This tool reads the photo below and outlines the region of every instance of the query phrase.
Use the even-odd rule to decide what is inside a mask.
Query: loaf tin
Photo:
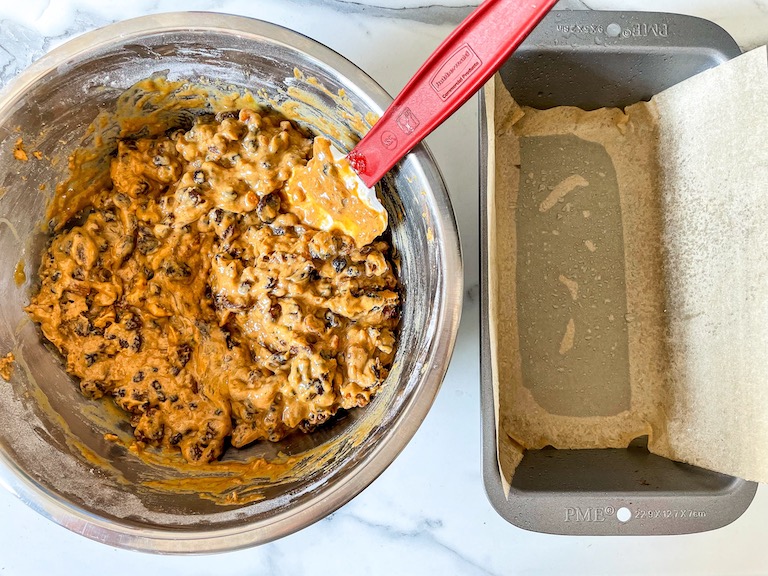
[[[556,534],[616,535],[677,534],[701,532],[725,526],[740,516],[751,503],[757,488],[757,484],[662,458],[649,453],[642,438],[625,449],[585,450],[527,450],[512,479],[509,494],[504,494],[497,457],[496,430],[489,328],[487,186],[489,136],[486,123],[485,98],[480,97],[480,111],[481,347],[481,396],[483,420],[483,468],[485,485],[489,500],[501,516],[519,528]],[[587,110],[610,106],[622,107],[645,99],[683,80],[740,54],[738,44],[722,29],[709,21],[687,16],[656,13],[592,11],[556,11],[549,14],[500,70],[502,80],[518,103],[541,109],[564,105],[577,106]]]

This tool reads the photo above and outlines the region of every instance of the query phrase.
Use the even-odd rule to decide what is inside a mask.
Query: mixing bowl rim
[[[432,193],[433,210],[441,217],[433,223],[434,235],[445,270],[440,271],[437,299],[441,304],[434,313],[438,329],[426,355],[427,365],[421,366],[420,390],[403,405],[397,418],[397,429],[387,434],[344,479],[324,491],[322,501],[309,500],[292,509],[279,512],[265,521],[249,522],[238,526],[195,531],[137,527],[98,516],[56,495],[38,483],[16,464],[4,446],[0,446],[0,483],[36,511],[63,526],[97,541],[134,550],[167,553],[201,553],[233,550],[270,541],[302,529],[333,512],[356,496],[389,466],[412,438],[433,403],[449,364],[457,336],[463,291],[463,270],[458,228],[442,176],[428,148],[422,144],[411,152],[416,168]],[[207,12],[169,12],[125,20],[82,34],[50,51],[0,90],[0,117],[33,86],[53,70],[63,70],[78,58],[127,40],[167,33],[212,33],[256,36],[299,52],[334,72],[340,79],[357,88],[379,115],[392,100],[386,91],[357,66],[330,48],[301,34],[278,25],[247,17]]]

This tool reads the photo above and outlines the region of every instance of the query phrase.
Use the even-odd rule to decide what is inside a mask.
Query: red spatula
[[[374,126],[347,156],[349,163],[367,187],[371,187],[416,145],[462,105],[481,87],[523,41],[558,0],[486,0],[466,18],[436,50],[416,73]]]
[[[425,62],[373,127],[346,157],[329,141],[321,137],[315,139],[315,155],[306,168],[296,169],[285,187],[288,202],[307,224],[324,230],[336,229],[354,238],[358,246],[365,245],[387,229],[387,212],[378,200],[373,187],[397,162],[472,96],[504,62],[558,0],[486,0],[465,19]],[[321,169],[330,162],[335,165],[341,184],[335,188],[316,184],[325,180]]]

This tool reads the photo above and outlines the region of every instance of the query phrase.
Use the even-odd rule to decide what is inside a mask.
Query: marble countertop
[[[189,557],[162,557],[125,551],[88,540],[43,518],[5,490],[0,490],[0,574],[16,575],[93,573],[115,575],[145,573],[170,576],[224,573],[229,575],[334,573],[339,574],[613,574],[753,574],[768,571],[768,489],[761,485],[752,506],[735,523],[714,532],[677,537],[568,537],[529,533],[507,523],[490,507],[482,484],[479,386],[478,142],[477,102],[473,99],[427,140],[446,178],[461,230],[466,268],[463,318],[453,361],[435,405],[409,445],[391,466],[359,496],[331,516],[295,534],[268,545],[220,555]],[[470,9],[463,0],[444,0],[438,5],[425,0],[316,1],[280,0],[134,0],[128,3],[99,0],[5,0],[0,3],[0,85],[46,51],[80,33],[114,21],[150,13],[192,9],[242,14],[287,26],[328,45],[364,69],[394,95],[424,59]],[[650,10],[684,13],[704,17],[722,25],[745,50],[768,42],[768,0],[565,0],[560,4],[575,9]]]

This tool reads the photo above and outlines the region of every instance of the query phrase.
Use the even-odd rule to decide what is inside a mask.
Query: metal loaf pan
[[[501,516],[516,526],[535,531],[560,534],[627,535],[694,533],[719,528],[737,519],[753,500],[757,484],[679,463],[650,454],[641,440],[623,450],[535,450],[526,452],[513,477],[508,497],[503,492],[497,457],[488,318],[488,256],[487,197],[488,137],[484,101],[481,97],[481,170],[481,368],[484,478],[489,500]],[[591,109],[607,106],[624,106],[648,98],[670,86],[740,54],[739,47],[725,31],[713,23],[698,18],[656,13],[584,11],[556,11],[547,16],[500,72],[504,83],[519,103],[542,109],[566,104]]]

